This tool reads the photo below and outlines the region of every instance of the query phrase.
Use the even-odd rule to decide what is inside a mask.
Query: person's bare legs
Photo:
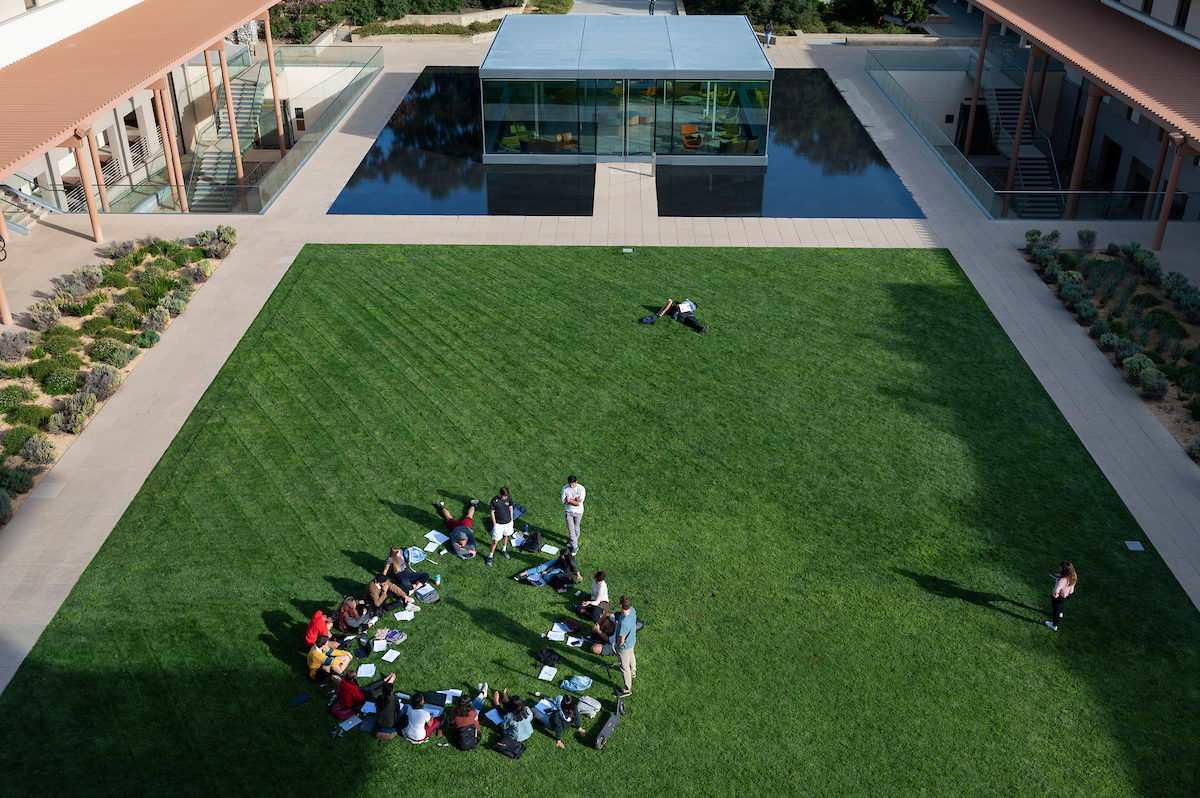
[[[445,507],[444,503],[438,501],[435,505],[444,521],[448,524],[452,524],[455,520],[448,510]]]
[[[674,303],[674,299],[668,299],[662,308],[656,314],[657,317],[661,317],[670,310]]]

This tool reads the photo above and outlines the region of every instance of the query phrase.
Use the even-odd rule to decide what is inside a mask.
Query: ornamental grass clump
[[[21,456],[30,462],[39,465],[50,464],[55,458],[55,449],[47,436],[43,433],[37,432],[26,439],[21,449]]]
[[[83,390],[88,393],[93,394],[97,399],[102,401],[110,398],[122,381],[121,372],[113,366],[102,364],[94,367],[84,381]]]
[[[19,425],[12,428],[4,434],[3,445],[6,455],[15,455],[20,453],[26,440],[38,432],[38,430],[32,427],[24,425]]]

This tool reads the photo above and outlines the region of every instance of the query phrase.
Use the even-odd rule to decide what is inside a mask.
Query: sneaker
[[[421,606],[415,603],[410,603],[404,608],[408,611],[417,612],[421,611]]]
[[[471,499],[469,503],[471,507],[477,507],[479,503],[479,500],[475,499]]]
[[[493,563],[493,557],[488,555],[485,559],[485,565],[489,567],[491,567]]]
[[[433,505],[436,509],[444,509],[445,505],[444,506],[444,502],[434,502]]]
[[[700,333],[702,334],[707,332],[709,328],[708,326],[704,326],[700,329]]]
[[[502,553],[503,557],[507,560],[511,559],[511,557],[507,550],[503,550]]]
[[[488,683],[484,682],[479,685],[479,695],[486,697],[486,694],[488,690]]]
[[[1047,621],[1046,620],[1045,625],[1052,629],[1052,630],[1057,632],[1058,631],[1057,626],[1051,621]]]

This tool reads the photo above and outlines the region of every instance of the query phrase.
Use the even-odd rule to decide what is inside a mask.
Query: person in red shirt
[[[336,682],[336,698],[329,708],[332,715],[339,720],[344,720],[354,715],[365,702],[365,698],[357,683],[357,672],[353,671],[341,677],[335,675],[331,678]]]
[[[332,617],[326,617],[322,610],[317,610],[310,620],[306,630],[305,641],[307,646],[311,648],[316,643],[317,637],[322,635],[331,636],[332,632],[333,621]]]

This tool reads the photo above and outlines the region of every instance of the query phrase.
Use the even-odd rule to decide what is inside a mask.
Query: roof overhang
[[[224,37],[250,20],[263,16],[279,0],[206,0],[202,3],[173,0],[146,0],[95,25],[0,69],[0,94],[6,111],[0,115],[0,179],[8,176],[55,147],[139,91],[164,78],[173,69],[208,48],[221,47]]]

